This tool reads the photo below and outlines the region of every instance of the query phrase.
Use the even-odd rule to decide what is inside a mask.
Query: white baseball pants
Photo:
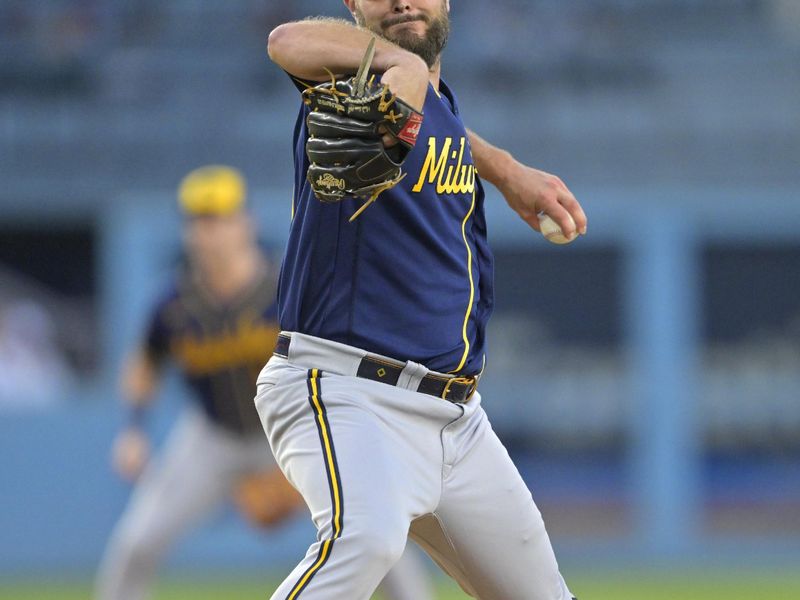
[[[368,600],[386,572],[399,559],[409,535],[472,597],[488,600],[568,600],[572,597],[559,571],[540,513],[529,491],[485,416],[477,393],[463,405],[413,391],[427,368],[409,362],[408,377],[401,376],[398,387],[355,377],[363,350],[305,335],[293,334],[288,358],[273,356],[259,376],[256,405],[277,462],[308,503],[319,535],[303,559],[274,593],[273,600]]]

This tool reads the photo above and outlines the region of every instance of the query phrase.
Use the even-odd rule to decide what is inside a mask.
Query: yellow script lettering
[[[474,189],[475,178],[474,174],[475,170],[472,164],[464,165],[463,161],[467,138],[461,137],[459,141],[459,149],[450,151],[453,144],[453,138],[449,137],[445,138],[442,149],[437,151],[436,138],[430,137],[428,141],[428,151],[418,180],[412,189],[413,193],[421,191],[424,184],[431,184],[436,183],[436,193],[445,194],[472,193]],[[448,162],[449,157],[456,162]]]

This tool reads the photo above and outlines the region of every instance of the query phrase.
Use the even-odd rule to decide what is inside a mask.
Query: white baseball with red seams
[[[544,213],[539,213],[538,218],[539,218],[540,232],[549,242],[557,244],[566,244],[572,242],[577,236],[577,231],[570,237],[566,237],[563,233],[560,227],[551,217]],[[574,228],[575,224],[571,216],[568,213],[568,217],[572,222]]]

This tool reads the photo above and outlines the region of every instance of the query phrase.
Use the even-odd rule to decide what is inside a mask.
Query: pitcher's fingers
[[[578,233],[585,235],[587,230],[588,219],[580,204],[568,188],[565,187],[559,191],[559,202],[571,216],[575,224]],[[562,232],[564,230],[562,225]],[[549,215],[554,218],[553,215]]]
[[[540,212],[546,214],[557,223],[564,236],[571,239],[577,235],[578,231],[575,223],[569,211],[561,204],[556,202],[549,204]]]

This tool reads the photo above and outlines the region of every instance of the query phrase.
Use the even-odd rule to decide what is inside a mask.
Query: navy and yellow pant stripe
[[[295,600],[308,585],[317,572],[324,566],[331,554],[334,543],[342,534],[344,508],[341,479],[336,458],[336,454],[326,410],[321,397],[320,370],[311,368],[308,373],[307,385],[309,402],[312,408],[319,436],[331,499],[331,534],[329,538],[322,541],[316,558],[312,565],[302,574],[287,596],[285,600]]]

